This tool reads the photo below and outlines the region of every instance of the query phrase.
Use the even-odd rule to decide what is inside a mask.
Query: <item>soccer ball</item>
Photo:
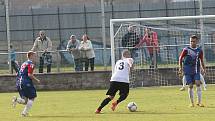
[[[137,104],[135,102],[132,102],[128,103],[127,107],[129,111],[134,112],[137,110]]]

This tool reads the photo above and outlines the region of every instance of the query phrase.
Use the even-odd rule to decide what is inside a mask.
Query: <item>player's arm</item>
[[[134,60],[132,58],[128,58],[128,63],[131,71],[132,70],[134,69],[134,65],[133,62]]]
[[[34,81],[38,81],[36,82],[40,83],[40,80],[36,78],[33,74],[34,66],[33,64],[29,64],[28,67],[28,74],[29,78],[30,78]]]
[[[203,57],[203,51],[201,51],[199,56],[202,69],[203,74],[207,73],[206,72],[206,70]]]
[[[185,56],[187,52],[186,48],[185,50],[184,48],[179,57],[179,74],[182,74],[182,61]]]

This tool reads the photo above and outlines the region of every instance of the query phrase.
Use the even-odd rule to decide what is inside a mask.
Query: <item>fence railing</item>
[[[52,72],[70,72],[74,71],[74,62],[73,57],[71,53],[68,52],[70,51],[64,50],[55,50],[51,51],[47,51],[52,54]],[[105,58],[110,60],[110,55],[108,51],[111,48],[105,48],[107,51],[105,55],[103,52],[104,48],[94,48],[95,56],[96,54],[95,61],[95,70],[107,70],[105,69],[109,68],[104,65],[110,66],[110,62],[107,61],[109,60],[104,61],[104,56],[109,56]],[[8,54],[12,54],[11,53],[5,52],[0,52],[0,58],[2,58],[0,61],[0,74],[3,73],[7,73],[11,71],[9,71],[8,63],[9,64],[8,58]],[[16,61],[17,61],[19,65],[23,63],[26,59],[26,53],[28,52],[20,52],[16,51],[18,52],[14,52],[16,56]],[[37,55],[36,66],[37,68],[39,65],[39,58],[41,53],[45,53],[42,51],[36,51]],[[44,65],[44,69],[46,66],[47,65]],[[38,72],[37,69],[36,72]],[[2,69],[2,72],[1,71]]]
[[[178,45],[161,45],[159,46],[160,50],[157,54],[157,62],[158,68],[177,67],[178,61],[178,57],[180,53],[184,47],[189,46],[189,44],[182,44]],[[54,50],[48,52],[52,53],[52,72],[71,72],[75,71],[74,67],[74,63],[72,55],[66,50]],[[94,48],[95,54],[95,70],[111,70],[111,59],[110,48],[106,48],[107,52],[103,54],[104,48]],[[134,59],[137,68],[148,68],[147,64],[148,65],[150,65],[150,56],[147,51],[148,51],[147,48],[153,46],[143,46],[139,48],[136,50],[137,55]],[[215,43],[205,43],[204,46],[204,54],[206,66],[213,66],[215,61]],[[0,55],[1,60],[0,61],[0,74],[3,73],[7,73],[9,72],[8,63],[8,53],[3,51]],[[17,62],[18,61],[19,65],[25,61],[26,59],[26,53],[28,52],[15,52],[17,57],[16,58]],[[115,55],[120,56],[121,56],[120,52],[122,52],[119,50],[126,49],[132,49],[132,47],[128,48],[119,47],[115,49],[117,54]],[[39,57],[36,62],[36,67],[38,68],[39,62]],[[43,52],[41,51],[37,51],[38,55],[40,55],[38,54]],[[106,60],[104,62],[104,56],[106,56]],[[38,69],[35,70],[38,72]],[[119,58],[121,57],[116,57]]]

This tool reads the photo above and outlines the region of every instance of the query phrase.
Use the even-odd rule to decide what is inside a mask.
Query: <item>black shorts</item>
[[[110,86],[106,94],[106,95],[115,96],[117,91],[119,90],[119,95],[123,95],[121,94],[128,95],[129,93],[129,83],[119,82],[111,81],[110,84]]]

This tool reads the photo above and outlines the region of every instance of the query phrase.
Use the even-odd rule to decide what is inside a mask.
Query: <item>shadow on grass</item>
[[[215,108],[215,106],[207,106],[204,108],[213,108],[211,109]]]
[[[112,114],[110,115],[115,114],[119,115],[120,114],[125,115],[123,114],[128,115],[126,114],[133,115],[188,115],[186,114],[190,115],[197,114],[201,114],[202,116],[202,113],[200,112],[196,113],[198,112],[193,113],[193,112],[188,113],[186,112],[156,112],[142,111],[137,111],[135,112],[120,112],[106,113],[107,114]],[[204,107],[207,108],[215,108],[215,107]],[[206,113],[209,114],[215,114],[213,112],[211,113]]]
[[[82,115],[83,116],[78,115],[80,116],[74,115],[40,115],[42,116],[36,115],[38,116],[29,116],[29,118],[92,118],[92,116],[84,116]]]

